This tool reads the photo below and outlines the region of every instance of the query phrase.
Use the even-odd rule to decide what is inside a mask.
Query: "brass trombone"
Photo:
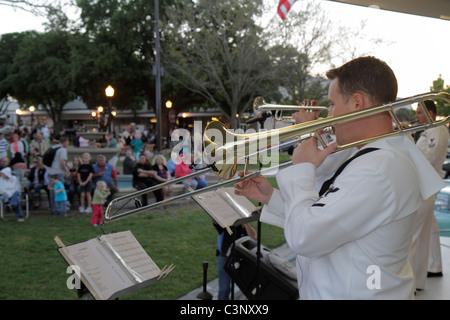
[[[251,173],[247,173],[248,163],[249,158],[269,150],[279,149],[288,144],[296,143],[312,135],[320,136],[320,132],[326,128],[349,121],[388,111],[391,116],[395,125],[395,130],[390,133],[339,146],[335,152],[352,147],[366,144],[384,138],[406,134],[450,123],[450,115],[441,120],[433,122],[423,102],[427,100],[440,100],[450,105],[450,94],[443,92],[439,93],[427,93],[396,101],[391,103],[341,115],[325,118],[277,129],[251,134],[235,134],[226,129],[224,125],[219,122],[212,122],[208,124],[204,132],[203,140],[204,148],[204,159],[209,168],[203,170],[182,178],[177,179],[121,197],[112,200],[105,212],[105,217],[107,221],[126,216],[166,204],[173,201],[188,197],[245,179],[249,178],[291,165],[290,161],[274,167]],[[142,207],[118,214],[111,214],[111,206],[117,202],[138,197],[142,194],[152,192],[169,184],[178,182],[205,173],[212,168],[216,175],[224,181],[203,189],[197,190]],[[427,117],[428,123],[404,128],[395,114],[395,109],[409,106],[417,102]],[[235,177],[238,165],[243,161],[245,165],[245,177]],[[325,147],[325,141],[319,140]],[[283,140],[288,142],[280,144]]]

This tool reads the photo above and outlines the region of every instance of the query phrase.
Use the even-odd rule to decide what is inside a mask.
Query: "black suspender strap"
[[[319,196],[322,196],[330,187],[333,183],[336,178],[344,169],[349,163],[358,157],[370,152],[377,150],[379,149],[377,148],[365,148],[367,149],[363,149],[358,152],[353,156],[344,162],[338,169],[334,175],[323,183],[319,192]]]

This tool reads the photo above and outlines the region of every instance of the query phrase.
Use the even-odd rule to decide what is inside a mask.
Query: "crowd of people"
[[[30,134],[27,129],[23,132],[15,131],[6,138],[4,133],[0,131],[0,191],[3,201],[9,210],[15,211],[18,221],[24,221],[23,212],[20,201],[27,192],[32,210],[40,209],[42,205],[42,193],[47,198],[52,214],[66,217],[69,210],[75,210],[81,213],[92,214],[91,224],[95,226],[102,223],[102,217],[101,210],[107,206],[119,190],[118,179],[119,170],[123,175],[132,175],[131,186],[139,190],[153,186],[191,172],[189,168],[185,168],[185,162],[169,161],[174,166],[169,168],[165,155],[159,154],[155,155],[149,151],[145,151],[145,146],[152,143],[153,135],[149,134],[124,131],[118,138],[112,133],[108,133],[105,138],[105,148],[113,148],[118,150],[118,154],[109,159],[104,155],[99,155],[93,160],[89,151],[69,159],[67,149],[71,140],[74,147],[82,149],[88,145],[82,135],[77,133],[70,140],[63,130],[53,135],[46,135],[46,127],[42,127]],[[154,192],[157,201],[161,201],[171,195],[173,187],[169,185]],[[199,178],[195,178],[196,183],[194,189],[207,186],[206,180]],[[121,158],[122,168],[116,167],[122,150],[126,150]],[[142,197],[142,205],[149,203],[145,193]],[[45,164],[46,156],[50,162]]]

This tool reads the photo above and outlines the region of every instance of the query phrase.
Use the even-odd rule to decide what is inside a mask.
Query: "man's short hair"
[[[353,93],[364,93],[370,97],[372,103],[382,105],[396,100],[398,88],[397,80],[393,71],[385,62],[375,57],[368,56],[354,59],[346,63],[340,67],[329,70],[326,74],[327,78],[331,80],[338,78],[338,85],[340,93],[349,98]]]
[[[429,100],[425,100],[424,103],[428,111],[434,113],[432,114],[437,115],[437,108],[434,102],[435,101]]]
[[[59,140],[60,143],[63,143],[68,141],[68,137],[64,135],[60,137]]]

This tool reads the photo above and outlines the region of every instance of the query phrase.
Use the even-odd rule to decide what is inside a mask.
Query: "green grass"
[[[100,227],[89,226],[90,215],[75,213],[71,213],[68,218],[62,219],[47,212],[36,213],[31,210],[30,218],[23,223],[19,223],[12,217],[7,221],[0,221],[0,299],[59,300],[78,299],[76,292],[67,288],[66,281],[71,274],[66,273],[67,264],[58,252],[54,237],[58,235],[66,245],[91,239],[102,234]],[[131,299],[166,300],[175,299],[202,285],[203,274],[202,261],[209,261],[208,281],[217,277],[217,269],[215,253],[217,234],[208,215],[194,203],[179,205],[174,204],[165,210],[155,210],[151,213],[139,214],[111,222],[103,226],[104,233],[130,230],[160,268],[173,263],[176,267],[167,278],[145,288],[121,297],[121,299]],[[262,244],[272,249],[285,242],[282,229],[262,224]]]

